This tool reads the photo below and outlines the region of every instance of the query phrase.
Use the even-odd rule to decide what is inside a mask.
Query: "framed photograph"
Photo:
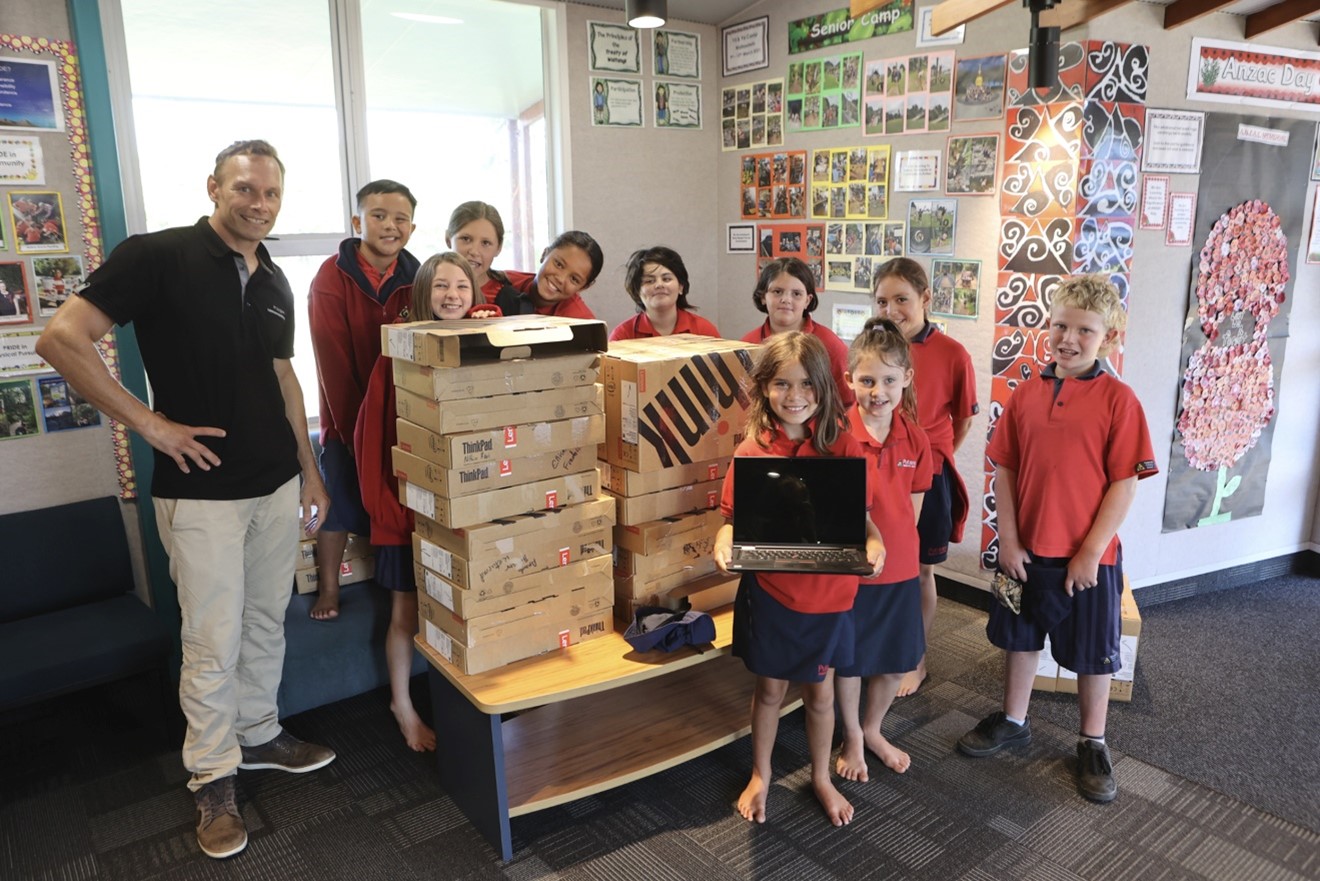
[[[932,292],[931,311],[935,314],[961,318],[977,319],[979,312],[979,293],[981,269],[981,260],[951,260],[933,259],[931,266],[931,286]]]
[[[42,317],[49,317],[77,290],[82,286],[84,279],[84,269],[81,257],[71,255],[36,257],[31,260],[34,278],[34,292],[38,305],[38,314]]]
[[[947,144],[945,193],[949,195],[993,195],[996,191],[996,179],[998,160],[999,134],[949,137]]]
[[[722,75],[726,77],[769,67],[768,39],[769,17],[763,16],[748,21],[722,28],[721,32],[723,53]]]
[[[686,32],[662,29],[655,29],[653,39],[653,71],[655,76],[700,79],[701,75],[701,66],[700,35]]]
[[[1141,205],[1138,228],[1150,230],[1164,229],[1167,221],[1168,203],[1168,195],[1170,184],[1170,177],[1166,175],[1145,175],[1142,181]]]
[[[1165,244],[1172,246],[1191,246],[1195,216],[1197,193],[1174,193],[1169,198],[1169,210]]]
[[[1006,54],[957,59],[954,87],[954,120],[961,121],[1001,118],[1004,112],[1004,94],[1006,78]]]
[[[935,6],[927,6],[918,9],[918,30],[915,44],[919,47],[962,44],[965,36],[965,25],[960,25],[943,34],[937,36],[933,34],[932,21]]]
[[[56,62],[51,60],[22,58],[7,56],[0,58],[0,67],[4,70],[0,81],[3,85],[3,113],[0,117],[0,128],[36,131],[64,131],[64,127],[57,76]]]
[[[914,199],[909,202],[907,223],[908,243],[908,256],[924,255],[939,256],[953,256],[954,250],[957,209],[957,201],[953,199]]]
[[[63,378],[57,375],[37,378],[38,399],[40,403],[42,419],[46,433],[98,426],[102,423],[100,412],[67,384]]]
[[[36,435],[40,433],[34,393],[30,379],[0,380],[0,440]]]
[[[588,21],[588,70],[594,72],[641,74],[641,57],[639,31],[629,26],[596,21]]]
[[[21,261],[0,262],[0,324],[9,325],[33,323],[34,319],[34,311],[27,281],[25,263]]]
[[[13,227],[17,254],[65,253],[69,251],[61,194],[53,191],[10,191],[8,195],[9,211]]]
[[[941,150],[917,150],[899,151],[895,153],[892,189],[897,192],[935,191],[940,189],[940,166]]]
[[[1205,117],[1204,111],[1182,111],[1148,108],[1146,116],[1146,130],[1140,170],[1144,172],[1165,173],[1198,174],[1200,169]]]

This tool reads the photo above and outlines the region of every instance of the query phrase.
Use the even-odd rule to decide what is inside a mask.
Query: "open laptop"
[[[753,457],[735,457],[733,461],[734,483],[733,554],[728,568],[732,571],[794,571],[820,573],[870,574],[873,567],[867,562],[865,550],[867,513],[867,460],[859,457]]]

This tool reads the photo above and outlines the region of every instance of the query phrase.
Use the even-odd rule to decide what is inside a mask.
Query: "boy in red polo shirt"
[[[998,604],[992,606],[986,634],[992,643],[1006,651],[1004,709],[987,717],[957,742],[960,752],[973,757],[991,756],[1008,746],[1029,743],[1031,735],[1027,712],[1039,652],[1048,633],[1054,659],[1077,673],[1081,731],[1076,772],[1079,792],[1091,801],[1111,802],[1118,793],[1104,736],[1111,676],[1120,669],[1120,598],[1123,580],[1118,530],[1135,496],[1137,481],[1158,472],[1142,407],[1130,388],[1102,369],[1100,359],[1111,349],[1127,322],[1118,290],[1101,275],[1068,278],[1054,293],[1048,329],[1052,358],[1038,376],[1017,386],[995,427],[986,453],[996,466],[1000,570],[1025,584],[1019,615]]]

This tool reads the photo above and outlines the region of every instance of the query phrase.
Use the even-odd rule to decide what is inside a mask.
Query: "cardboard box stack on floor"
[[[395,325],[382,329],[383,351],[394,360],[398,442],[391,452],[401,502],[415,512],[414,550],[421,637],[464,673],[476,673],[612,632],[613,591],[610,577],[613,501],[600,498],[595,452],[606,435],[598,364],[606,343],[605,326],[599,321],[529,317]]]
[[[1110,688],[1110,701],[1131,702],[1138,643],[1141,629],[1141,616],[1125,574],[1123,591],[1121,597],[1121,625],[1120,648],[1121,670],[1112,676]],[[1045,649],[1041,652],[1034,686],[1034,690],[1077,694],[1077,674],[1055,662],[1050,654],[1049,640],[1046,636]]]
[[[366,536],[350,533],[340,567],[340,585],[348,585],[369,579],[374,575],[375,554]],[[316,559],[316,539],[305,539],[300,542],[295,574],[295,591],[301,595],[317,591],[319,578]]]
[[[649,605],[679,606],[685,598],[695,609],[708,610],[731,602],[738,579],[717,573],[712,556],[714,536],[723,520],[718,511],[724,475],[742,434],[748,405],[747,382],[759,348],[754,344],[686,335],[613,342],[603,362],[607,438],[600,449],[602,484],[617,506],[614,546],[615,617],[622,623],[630,621],[636,606]]]

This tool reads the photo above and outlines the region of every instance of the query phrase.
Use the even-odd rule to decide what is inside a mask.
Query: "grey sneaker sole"
[[[986,757],[994,755],[1009,747],[1028,745],[1031,741],[1031,735],[1029,731],[1024,735],[990,747],[980,748],[969,746],[960,740],[957,745],[959,752],[970,757]]]
[[[326,766],[333,762],[337,756],[332,755],[322,761],[302,766],[289,766],[273,762],[239,762],[238,768],[246,770],[278,770],[293,773],[305,773],[317,770]]]
[[[200,839],[198,843],[199,848],[205,855],[213,859],[224,859],[235,855],[245,850],[248,844],[248,836],[245,834],[242,842],[235,847],[225,851],[212,851],[201,845]]]

